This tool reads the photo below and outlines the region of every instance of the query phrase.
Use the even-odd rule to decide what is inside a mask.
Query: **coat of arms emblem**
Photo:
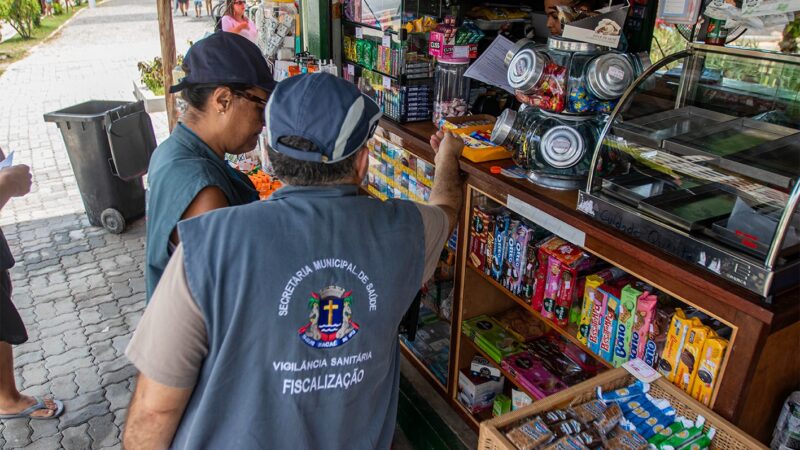
[[[352,291],[347,291],[343,288],[336,286],[329,286],[318,292],[312,292],[308,302],[309,314],[309,322],[298,330],[299,336],[306,344],[315,348],[332,348],[346,343],[356,335],[360,326],[352,320]]]

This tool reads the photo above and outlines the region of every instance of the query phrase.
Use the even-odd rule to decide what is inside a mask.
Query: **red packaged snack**
[[[473,216],[470,234],[470,244],[469,257],[470,261],[479,271],[485,271],[486,252],[487,238],[490,225],[490,215],[481,207],[475,207],[473,210]]]
[[[657,302],[657,296],[645,291],[638,299],[637,304],[636,315],[633,330],[633,334],[631,338],[631,349],[630,353],[631,359],[637,358],[644,359],[646,345],[651,325],[654,319]]]

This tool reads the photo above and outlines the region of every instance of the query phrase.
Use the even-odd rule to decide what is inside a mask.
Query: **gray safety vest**
[[[179,224],[188,285],[204,317],[208,333],[209,350],[194,391],[173,442],[173,448],[298,449],[387,449],[391,444],[396,420],[399,380],[398,325],[422,283],[424,264],[424,234],[421,216],[414,203],[403,201],[382,202],[358,195],[356,186],[328,186],[324,187],[285,187],[274,193],[269,201],[219,210]]]

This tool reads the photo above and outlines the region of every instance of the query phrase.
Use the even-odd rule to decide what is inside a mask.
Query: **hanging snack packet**
[[[553,439],[553,434],[541,419],[537,417],[526,423],[507,432],[506,435],[510,442],[516,446],[520,450],[534,450],[547,443]]]
[[[715,386],[718,373],[722,364],[725,350],[728,344],[726,339],[711,337],[705,340],[702,351],[698,369],[693,380],[690,388],[692,397],[696,399],[705,405],[709,407]]]
[[[675,376],[677,372],[680,359],[691,322],[687,319],[683,309],[676,308],[669,327],[665,347],[660,361],[658,371],[671,382],[675,382]]]

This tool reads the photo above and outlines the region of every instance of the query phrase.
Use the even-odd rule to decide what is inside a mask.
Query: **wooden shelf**
[[[462,340],[469,342],[470,346],[479,354],[499,369],[505,378],[511,382],[516,388],[522,391],[531,398],[535,400],[535,396],[518,382],[515,377],[502,367],[502,364],[498,363],[482,349],[468,336],[462,333]]]
[[[457,398],[453,400],[454,405],[455,404],[460,415],[466,419],[468,424],[475,430],[478,430],[480,426],[480,423],[493,418],[491,409],[482,412],[477,414],[471,413]]]
[[[447,391],[447,387],[441,383],[437,377],[430,370],[425,363],[420,360],[412,350],[408,348],[402,340],[398,338],[399,340],[401,351],[406,358],[412,363],[423,376],[442,396],[446,396]],[[452,348],[450,350],[452,353]]]
[[[476,268],[468,262],[467,267],[474,274],[479,276],[502,292],[508,297],[530,313],[538,320],[543,322],[551,329],[555,331],[586,353],[590,355],[601,364],[607,368],[614,368],[614,366],[593,352],[576,338],[578,327],[571,323],[567,328],[562,328],[557,326],[553,322],[541,315],[541,313],[535,310],[522,299],[516,296],[503,287],[502,285]]]

